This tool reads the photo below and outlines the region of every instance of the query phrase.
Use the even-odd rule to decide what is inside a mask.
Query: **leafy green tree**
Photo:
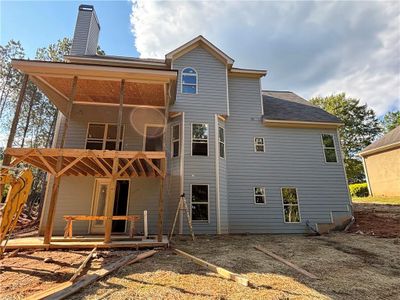
[[[400,126],[400,111],[398,110],[396,111],[388,112],[384,115],[382,123],[385,133],[386,133],[392,130],[398,126]]]
[[[360,100],[354,98],[346,97],[345,93],[339,93],[339,94],[323,97],[317,97],[310,99],[311,103],[320,107],[330,113],[338,117],[344,124],[339,130],[344,157],[346,171],[349,182],[361,182],[364,178],[362,164],[359,157],[357,155],[361,150],[373,142],[382,131],[379,121],[374,111],[366,105],[360,104]]]

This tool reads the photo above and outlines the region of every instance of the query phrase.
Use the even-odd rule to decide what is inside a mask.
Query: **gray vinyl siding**
[[[178,71],[177,90],[176,103],[171,107],[171,111],[188,112],[199,115],[206,115],[218,113],[224,115],[228,114],[227,107],[226,71],[226,66],[208,52],[208,51],[201,47],[198,47],[173,61],[172,68]],[[197,71],[198,79],[198,94],[181,94],[181,71],[186,67],[192,67]]]
[[[98,42],[98,38],[100,29],[97,22],[94,12],[89,11],[85,11],[79,10],[78,16],[74,34],[73,41],[71,49],[71,55],[92,55],[96,54]]]
[[[245,232],[260,233],[304,233],[306,229],[305,224],[308,219],[312,223],[331,223],[331,211],[337,211],[346,212],[349,216],[348,206],[349,202],[340,150],[336,148],[339,163],[325,163],[321,140],[321,133],[332,133],[335,138],[335,144],[339,145],[335,129],[270,128],[263,126],[260,119],[261,112],[259,87],[259,81],[247,78],[229,77],[230,116],[226,125],[226,132],[228,144],[228,154],[227,158],[228,174],[229,216],[229,233]],[[280,191],[282,187],[297,187],[301,219],[301,223],[284,223],[282,201]],[[254,205],[253,190],[257,186],[266,187],[266,205]],[[265,153],[254,153],[253,137],[263,137],[265,141]]]
[[[202,47],[197,47],[172,62],[172,68],[178,70],[177,93],[175,104],[171,107],[171,111],[185,112],[184,149],[184,191],[190,208],[191,200],[190,185],[205,184],[209,186],[209,218],[208,222],[193,221],[194,232],[214,234],[217,232],[216,217],[216,188],[215,155],[215,114],[228,114],[227,106],[226,70],[226,66],[217,59]],[[191,132],[193,123],[204,123],[208,124],[209,131],[208,150],[208,157],[191,156]],[[181,94],[181,71],[186,67],[192,67],[197,71],[198,77],[198,94]],[[184,222],[184,229],[187,233],[187,222]]]

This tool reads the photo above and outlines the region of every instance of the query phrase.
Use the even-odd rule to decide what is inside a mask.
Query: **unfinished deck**
[[[21,249],[91,249],[95,247],[104,249],[115,248],[131,248],[136,249],[162,247],[168,247],[169,241],[167,236],[163,236],[161,243],[157,241],[157,236],[150,236],[146,238],[138,236],[133,239],[126,236],[113,236],[111,243],[105,243],[103,236],[79,236],[71,238],[65,238],[61,236],[53,236],[50,244],[44,244],[44,237],[29,237],[10,239],[6,246],[6,250]]]

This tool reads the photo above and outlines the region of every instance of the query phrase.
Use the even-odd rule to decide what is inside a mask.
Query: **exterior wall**
[[[185,112],[184,131],[184,190],[189,207],[191,207],[190,202],[191,195],[190,186],[193,184],[205,184],[209,186],[209,222],[193,221],[194,232],[215,234],[217,232],[216,209],[216,191],[215,136],[216,132],[215,123],[215,114],[220,114],[224,115],[228,113],[226,78],[226,66],[219,61],[206,50],[201,47],[198,47],[180,57],[172,62],[172,68],[179,71],[176,101],[170,111]],[[193,123],[204,123],[208,124],[209,131],[208,150],[208,157],[191,156],[191,127]],[[192,67],[197,71],[198,77],[198,94],[181,94],[181,71],[186,67]],[[187,222],[184,222],[184,231],[187,232]]]
[[[225,129],[225,158],[219,158],[219,152],[217,154],[218,163],[219,167],[219,186],[220,204],[221,234],[228,233],[229,229],[229,212],[228,207],[229,203],[228,198],[228,190],[227,157],[229,153],[226,148],[228,142],[226,136],[225,122],[219,120],[217,124]],[[217,139],[218,143],[219,143],[219,139]],[[217,149],[219,150],[219,144]]]
[[[343,211],[350,215],[349,208],[349,198],[346,186],[346,182],[336,130],[289,128],[269,128],[262,125],[261,121],[260,84],[259,80],[247,78],[230,77],[229,82],[230,116],[226,123],[227,156],[229,213],[229,233],[245,232],[260,233],[303,233],[306,229],[305,223],[308,219],[312,223],[331,223],[331,211]],[[301,223],[285,223],[283,217],[283,208],[280,191],[281,187],[296,187],[298,195],[301,218]],[[321,133],[331,133],[335,136],[336,152],[339,163],[329,164],[325,162],[321,140]],[[266,187],[266,205],[254,205],[253,190],[255,186]],[[254,153],[253,137],[263,137],[265,141],[265,153]]]
[[[364,158],[366,168],[366,172],[368,173],[369,188],[374,196],[380,195],[389,196],[400,196],[400,148],[391,150],[371,155]]]

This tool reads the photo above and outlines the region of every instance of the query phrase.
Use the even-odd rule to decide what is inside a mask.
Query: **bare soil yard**
[[[222,278],[217,275],[170,251],[161,251],[154,256],[138,263],[123,268],[86,288],[82,292],[71,297],[73,299],[330,299],[400,299],[400,241],[398,237],[390,238],[369,234],[360,220],[355,225],[359,224],[358,230],[363,230],[365,234],[347,233],[335,233],[318,237],[309,237],[297,235],[241,235],[219,236],[198,236],[196,242],[175,239],[173,246],[222,267],[247,277],[254,286],[246,287]],[[90,251],[25,251],[12,258],[6,258],[0,262],[0,299],[20,299],[33,293],[69,279],[88,253]],[[304,276],[293,269],[254,249],[253,245],[260,245],[318,276],[316,281]],[[126,251],[102,251],[100,257],[92,262],[91,269],[95,269],[126,254]],[[390,214],[394,213],[394,220],[399,217],[400,212],[397,206],[394,211],[389,209]],[[53,262],[44,262],[44,257],[51,257]],[[357,207],[355,211],[363,211],[363,207]]]

